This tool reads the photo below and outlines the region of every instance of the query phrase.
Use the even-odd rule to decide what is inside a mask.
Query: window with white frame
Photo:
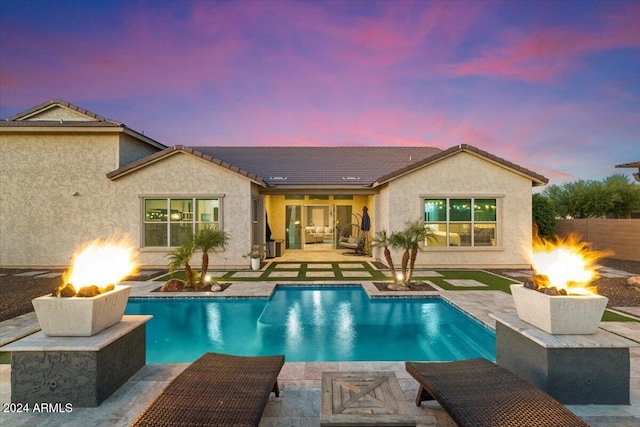
[[[156,197],[143,199],[143,208],[144,212],[143,247],[177,247],[205,228],[220,229],[220,198],[161,198]]]
[[[432,232],[432,238],[425,240],[425,245],[431,247],[476,247],[497,246],[497,198],[445,198],[424,198],[424,223]]]

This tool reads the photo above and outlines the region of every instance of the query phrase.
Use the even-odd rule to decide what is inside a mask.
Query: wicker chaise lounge
[[[420,386],[416,400],[417,407],[424,400],[437,400],[459,426],[496,427],[589,427],[586,423],[559,402],[530,383],[518,377],[500,366],[485,359],[473,359],[453,362],[406,362],[406,370],[419,382]]]
[[[170,427],[191,426],[258,426],[271,391],[279,396],[277,377],[284,364],[284,355],[251,357],[235,356],[213,353],[207,353],[190,365],[169,384],[162,392],[143,412],[131,426],[172,426]]]

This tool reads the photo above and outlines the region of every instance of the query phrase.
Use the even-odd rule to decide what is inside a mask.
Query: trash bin
[[[267,258],[274,258],[276,255],[276,241],[268,241],[267,244]]]

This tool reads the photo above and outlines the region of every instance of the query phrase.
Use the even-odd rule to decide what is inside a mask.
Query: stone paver
[[[271,271],[269,275],[270,278],[274,278],[274,277],[278,278],[280,277],[285,278],[290,277],[288,278],[294,277],[298,277],[298,272],[296,271]]]
[[[344,270],[341,272],[343,276],[344,277],[369,279],[371,279],[372,276],[370,272],[366,270],[358,271],[346,271]]]
[[[264,273],[260,271],[238,271],[234,273],[233,273],[232,277],[235,278],[256,278],[260,277]]]
[[[299,269],[301,268],[301,264],[299,263],[287,263],[281,264],[283,263],[278,263],[275,267],[275,269]]]
[[[319,426],[321,373],[327,371],[394,371],[419,426],[444,427],[454,427],[455,423],[436,402],[423,402],[422,407],[415,407],[414,400],[419,385],[405,371],[403,362],[340,362],[296,363],[286,362],[279,378],[281,393],[279,399],[271,395],[260,423],[260,427],[301,426]],[[75,426],[98,425],[121,426],[129,425],[168,383],[185,368],[187,364],[148,364],[101,405],[96,408],[75,408],[69,413],[5,413],[0,420],[1,426]],[[634,426],[640,425],[640,349],[631,349],[631,405],[572,405],[568,408],[585,419],[590,425],[603,427]],[[490,317],[489,313],[515,313],[511,295],[498,291],[466,291],[441,291],[440,295],[457,307],[490,327],[495,329],[495,320]],[[277,284],[272,282],[235,282],[222,293],[202,292],[203,296],[260,297],[269,297]],[[640,323],[620,322],[602,322],[603,328],[640,342]],[[34,313],[0,323],[0,331],[37,328],[37,320]],[[0,404],[10,403],[10,365],[0,365]],[[126,282],[132,286],[132,296],[150,296],[150,290],[160,286],[159,282],[142,282]],[[363,285],[370,296],[382,295],[401,296],[396,292],[379,292],[371,282],[363,281]],[[640,316],[640,307],[631,307],[624,310],[636,310]],[[311,272],[325,275],[329,272]],[[311,280],[307,283],[322,284]],[[247,271],[242,273],[260,274]]]
[[[472,279],[471,279],[446,279],[445,281],[450,284],[457,287],[486,287],[489,286],[483,283]]]
[[[320,269],[327,270],[331,270],[333,269],[333,265],[329,263],[317,264],[313,263],[309,263],[307,266],[307,270]]]
[[[24,277],[35,276],[47,273],[49,272],[46,270],[42,271],[42,270],[38,271],[29,271],[21,273],[15,274],[15,276],[20,276]]]
[[[61,277],[63,273],[61,272],[50,272],[52,273],[48,273],[35,276],[37,278],[54,278]]]
[[[331,277],[335,277],[335,273],[332,271],[311,271],[307,270],[305,273],[305,277],[311,277],[316,278],[323,277],[321,278]]]
[[[415,268],[413,275],[415,277],[443,277],[443,275],[434,270],[416,269]]]
[[[346,263],[341,263],[337,266],[341,269],[365,269],[364,265],[358,263],[354,264]]]

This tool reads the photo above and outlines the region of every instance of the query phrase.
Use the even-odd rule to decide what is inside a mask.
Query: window
[[[473,247],[496,246],[497,222],[497,199],[491,198],[430,198],[424,200],[424,217],[425,227],[429,227],[433,233],[433,239],[425,239],[425,245],[432,247],[456,247],[460,246]]]
[[[174,247],[180,245],[204,228],[219,228],[220,200],[216,198],[149,198],[143,200],[144,214],[143,247]]]

